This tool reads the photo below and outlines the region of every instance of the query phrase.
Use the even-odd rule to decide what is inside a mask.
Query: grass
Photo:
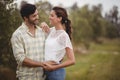
[[[75,53],[76,60],[76,64],[74,66],[68,67],[66,69],[66,80],[120,80],[120,45],[119,41],[107,41],[102,44],[96,44],[92,43],[90,49],[87,54],[85,54]]]

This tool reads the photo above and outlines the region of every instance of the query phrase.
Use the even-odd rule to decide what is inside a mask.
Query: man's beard
[[[38,19],[37,19],[33,21],[29,19],[28,18],[28,22],[33,25],[38,25],[39,24]],[[36,22],[36,20],[37,20],[37,21]]]

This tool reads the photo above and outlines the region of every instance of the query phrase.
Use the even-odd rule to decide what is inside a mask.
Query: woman
[[[45,65],[44,67],[46,76],[46,80],[64,80],[65,78],[65,72],[64,67],[66,67],[74,64],[75,63],[75,59],[72,46],[70,39],[71,39],[71,25],[70,27],[71,22],[68,18],[68,17],[67,13],[65,9],[60,7],[54,7],[50,13],[49,20],[50,18],[50,24],[54,26],[54,27],[51,28],[48,36],[45,43],[45,61],[47,61],[43,64]],[[67,58],[64,62],[62,62],[63,58],[66,54]]]

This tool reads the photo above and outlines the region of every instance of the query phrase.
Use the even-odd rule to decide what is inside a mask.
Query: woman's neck
[[[63,25],[61,24],[57,24],[56,26],[55,24],[55,29],[58,30],[65,30]]]

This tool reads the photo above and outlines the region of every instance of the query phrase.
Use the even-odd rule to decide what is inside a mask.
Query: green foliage
[[[11,7],[6,7],[10,4],[9,0],[7,3],[4,3],[0,2],[0,16],[1,14],[0,19],[1,19],[0,24],[1,25],[0,30],[0,45],[1,43],[0,48],[0,54],[1,52],[0,57],[0,65],[7,67],[9,67],[13,69],[14,71],[16,67],[16,62],[13,56],[10,43],[10,39],[13,31],[19,26],[17,26],[21,21],[21,20],[18,14],[18,11],[15,9]],[[16,23],[18,24],[15,24]]]
[[[40,1],[36,4],[39,12],[39,18],[40,16],[39,22],[41,23],[42,22],[46,22],[49,26],[49,14],[52,7],[52,6],[49,2],[45,1],[47,2],[42,2]]]
[[[88,42],[90,40],[95,40],[95,42],[98,38],[102,37],[113,38],[119,37],[118,28],[117,30],[116,26],[120,26],[120,25],[114,24],[104,18],[101,13],[102,13],[102,5],[100,4],[96,6],[93,6],[90,10],[88,6],[88,5],[83,6],[82,8],[78,8],[72,9],[74,7],[71,7],[70,14],[69,16],[72,22],[73,30],[73,38],[75,43],[82,42]],[[74,4],[73,6],[75,6]]]

